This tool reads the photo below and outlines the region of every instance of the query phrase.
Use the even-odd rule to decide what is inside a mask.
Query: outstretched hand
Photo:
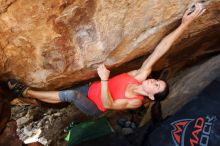
[[[182,19],[182,24],[188,26],[190,24],[204,13],[206,10],[201,3],[196,3],[196,4],[191,7],[192,8],[187,9],[187,10],[184,15]]]
[[[101,80],[108,80],[109,79],[110,71],[106,68],[104,64],[100,64],[97,69],[97,72]]]

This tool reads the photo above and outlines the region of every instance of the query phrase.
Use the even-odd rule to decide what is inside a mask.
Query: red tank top
[[[129,98],[125,97],[125,92],[127,85],[131,83],[134,84],[141,84],[141,82],[137,80],[133,77],[127,74],[128,73],[125,73],[118,75],[108,80],[109,91],[113,99],[113,100],[122,99],[138,99],[142,100],[145,98],[142,96],[138,96],[131,98]],[[92,83],[92,84],[89,89],[88,94],[88,98],[90,98],[97,106],[101,111],[105,112],[106,110],[103,105],[102,103],[101,94],[101,82],[99,81]]]

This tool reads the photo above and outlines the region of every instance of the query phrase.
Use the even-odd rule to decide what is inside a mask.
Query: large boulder
[[[129,0],[49,0],[34,0],[30,1],[22,0],[0,0],[0,69],[0,75],[2,80],[10,78],[16,78],[33,87],[45,89],[56,89],[70,86],[76,82],[93,78],[96,74],[95,69],[98,63],[105,62],[110,68],[114,68],[143,55],[147,57],[162,38],[179,24],[181,18],[187,7],[191,5],[194,0],[171,0],[167,1],[151,0],[141,0],[137,1]],[[211,47],[219,41],[220,0],[213,0],[209,2],[204,2],[208,10],[198,21],[193,24],[189,30],[178,41],[168,55],[161,59],[155,67],[155,70],[161,70],[174,64],[179,64],[171,69],[172,73],[171,75],[180,70],[186,65],[185,61],[199,57],[220,50]]]

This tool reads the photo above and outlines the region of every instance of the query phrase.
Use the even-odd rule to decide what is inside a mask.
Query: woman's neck
[[[140,85],[133,84],[133,88],[132,89],[134,94],[140,95],[143,96],[147,96],[146,92],[144,91],[142,86]]]

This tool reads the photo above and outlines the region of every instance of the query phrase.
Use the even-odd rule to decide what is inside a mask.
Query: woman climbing
[[[150,74],[152,70],[152,66],[169,50],[174,42],[182,35],[184,31],[188,29],[189,25],[196,19],[206,11],[203,9],[202,4],[198,3],[193,7],[195,8],[193,12],[190,9],[186,11],[182,19],[180,26],[164,38],[162,40],[157,46],[151,55],[145,60],[140,68],[126,73],[123,73],[112,78],[109,78],[110,71],[106,68],[104,64],[99,65],[97,72],[101,80],[93,83],[90,85],[92,86],[86,85],[71,90],[55,91],[35,91],[19,82],[15,80],[9,80],[8,83],[9,89],[13,91],[16,95],[25,97],[29,97],[33,98],[49,103],[69,102],[74,103],[76,107],[83,112],[89,115],[98,115],[108,110],[117,110],[134,109],[140,107],[143,103],[144,96],[148,97],[150,100],[154,100],[156,104],[152,107],[157,111],[161,111],[156,108],[160,107],[160,101],[165,99],[169,92],[168,84],[165,81],[153,79],[146,79]]]

